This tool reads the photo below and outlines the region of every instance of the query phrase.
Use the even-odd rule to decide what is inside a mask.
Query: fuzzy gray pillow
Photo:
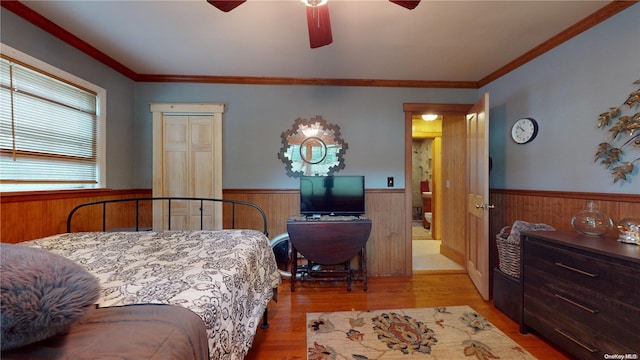
[[[67,331],[68,327],[83,316],[99,298],[100,286],[97,278],[71,260],[44,250],[15,244],[0,244],[0,274],[1,346],[1,350],[7,350],[36,342]]]

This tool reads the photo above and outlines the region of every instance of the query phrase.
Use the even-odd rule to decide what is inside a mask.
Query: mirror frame
[[[342,139],[339,126],[334,124],[327,123],[321,116],[317,116],[308,120],[301,118],[296,119],[291,129],[285,131],[281,134],[282,146],[278,154],[278,158],[285,164],[287,175],[294,178],[311,175],[326,176],[331,175],[345,167],[344,155],[349,145]],[[308,141],[317,141],[322,144],[323,150],[319,159],[313,159],[307,160],[302,152],[302,148],[299,149],[300,157],[303,162],[309,165],[321,165],[333,156],[328,156],[331,150],[335,148],[335,156],[337,160],[334,165],[330,166],[326,172],[319,172],[305,173],[302,171],[294,171],[294,161],[285,155],[290,153],[290,147],[295,144],[290,139],[302,139],[298,143],[302,144]],[[309,136],[305,135],[303,130],[312,126],[317,127],[321,133],[320,135],[316,134]],[[332,134],[332,142],[324,141],[321,134],[322,134]]]

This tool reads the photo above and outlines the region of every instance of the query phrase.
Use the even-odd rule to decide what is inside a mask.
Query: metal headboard
[[[67,232],[71,232],[72,219],[77,210],[84,207],[98,205],[102,205],[102,231],[106,231],[106,206],[110,203],[135,202],[135,231],[140,231],[139,220],[139,206],[141,201],[150,201],[163,200],[168,201],[168,229],[171,230],[171,202],[175,200],[179,200],[200,201],[200,229],[203,230],[203,216],[202,211],[204,202],[219,202],[231,204],[231,217],[232,221],[231,228],[235,230],[235,214],[236,206],[246,206],[255,208],[262,217],[263,225],[263,233],[268,237],[266,214],[261,207],[253,203],[243,201],[226,199],[205,198],[193,197],[144,197],[139,198],[116,199],[91,202],[81,204],[73,208],[70,212],[67,218]]]

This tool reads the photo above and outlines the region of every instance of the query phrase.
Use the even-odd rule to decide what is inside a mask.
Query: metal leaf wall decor
[[[611,135],[611,141],[599,143],[594,162],[599,161],[605,168],[610,171],[613,178],[614,183],[621,181],[626,182],[636,167],[634,164],[640,161],[640,112],[637,111],[640,107],[640,89],[636,89],[628,97],[620,107],[612,107],[606,112],[600,114],[597,123],[597,128],[608,128]],[[636,80],[633,84],[640,85],[640,80]]]

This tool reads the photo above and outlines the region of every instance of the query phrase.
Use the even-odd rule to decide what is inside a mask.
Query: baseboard
[[[465,274],[468,272],[464,269],[458,270],[454,270],[452,269],[450,270],[413,270],[412,274],[415,275],[436,275],[455,274]]]
[[[440,253],[444,256],[450,259],[460,265],[466,268],[464,265],[465,263],[465,258],[464,254],[461,254],[441,243],[440,248]]]

